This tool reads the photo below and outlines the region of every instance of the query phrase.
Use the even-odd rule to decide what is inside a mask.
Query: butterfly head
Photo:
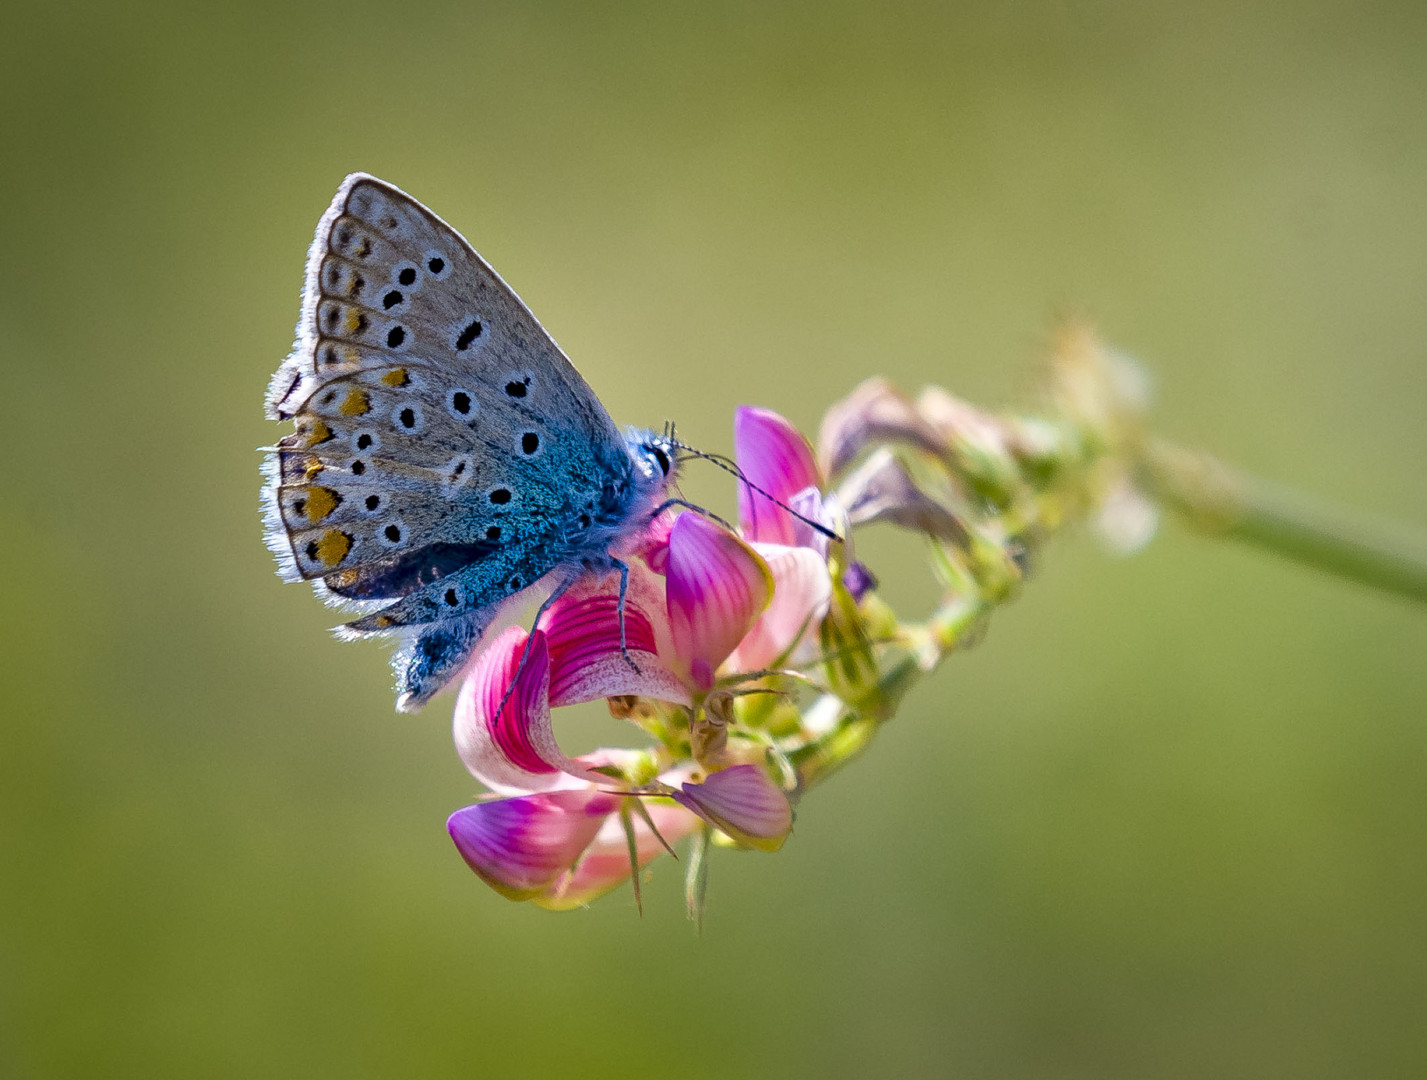
[[[636,486],[645,492],[660,495],[677,480],[679,462],[675,440],[670,436],[645,429],[630,429],[626,435],[626,446],[636,466]]]

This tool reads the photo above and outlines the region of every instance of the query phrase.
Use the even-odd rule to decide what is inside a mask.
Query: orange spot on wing
[[[392,387],[402,387],[408,385],[411,381],[406,369],[402,367],[398,367],[386,372],[381,378],[381,382]]]
[[[331,514],[343,499],[337,492],[325,487],[314,487],[308,490],[305,502],[304,511],[310,522],[317,522]]]
[[[353,537],[349,534],[337,529],[328,529],[316,544],[315,558],[325,566],[334,566],[343,560],[351,549]]]
[[[366,391],[354,386],[350,388],[347,395],[339,407],[339,411],[345,416],[352,417],[363,415],[370,410],[370,400]]]

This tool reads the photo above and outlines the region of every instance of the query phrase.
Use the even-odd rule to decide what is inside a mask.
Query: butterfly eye
[[[656,460],[663,475],[668,477],[670,470],[670,460],[663,448],[657,445],[653,445],[648,448]]]

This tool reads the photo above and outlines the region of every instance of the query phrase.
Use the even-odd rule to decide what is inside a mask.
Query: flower
[[[1086,347],[1061,364],[1049,416],[994,415],[930,386],[914,400],[883,380],[869,380],[826,414],[819,455],[789,420],[764,408],[740,407],[734,421],[739,530],[735,532],[701,511],[662,514],[617,552],[628,574],[590,573],[548,605],[529,632],[515,626],[494,637],[465,672],[452,727],[459,756],[491,795],[450,815],[448,833],[468,866],[499,893],[557,910],[579,906],[633,878],[637,902],[641,870],[682,838],[691,839],[686,896],[697,918],[704,893],[708,842],[773,851],[791,832],[794,797],[833,773],[865,748],[917,679],[980,635],[992,610],[1015,595],[1043,538],[1094,511],[1126,546],[1146,539],[1154,520],[1124,496],[1141,433],[1131,400]],[[922,534],[942,595],[924,623],[904,623],[876,593],[876,578],[851,552],[851,529],[880,521]],[[554,736],[552,709],[600,698],[651,738],[648,746],[567,757]]]
[[[788,652],[822,600],[807,560],[825,566],[813,552],[791,553],[774,544],[768,560],[735,533],[694,512],[652,528],[629,558],[629,580],[623,607],[623,652],[617,574],[586,578],[553,602],[530,634],[515,626],[498,635],[470,667],[459,694],[452,731],[458,752],[470,772],[500,797],[457,810],[447,826],[460,855],[481,878],[505,896],[558,908],[576,906],[618,885],[672,841],[709,826],[739,845],[769,850],[780,847],[792,827],[792,806],[764,767],[765,752],[753,744],[698,754],[696,732],[722,722],[718,703],[745,668],[727,663],[736,651],[756,661]],[[684,718],[685,730],[662,730],[662,718],[651,705],[649,725],[666,736],[664,744],[645,751],[601,750],[572,760],[561,751],[554,737],[551,708],[602,698],[657,703]],[[640,814],[626,808],[636,798],[644,803]]]
[[[746,406],[736,409],[734,423],[735,459],[748,483],[738,485],[739,520],[745,537],[753,541],[790,546],[814,546],[816,532],[804,521],[777,503],[787,504],[807,516],[817,518],[822,507],[818,494],[822,481],[811,446],[798,430],[782,416],[768,409]]]
[[[828,537],[807,522],[814,521],[831,532],[836,524],[836,507],[826,502],[820,492],[823,480],[809,441],[787,420],[771,410],[746,406],[736,409],[734,424],[735,460],[746,482],[738,486],[740,529],[781,584],[768,608],[744,640],[730,662],[739,670],[753,671],[768,667],[804,646],[827,611],[833,590],[827,563]]]

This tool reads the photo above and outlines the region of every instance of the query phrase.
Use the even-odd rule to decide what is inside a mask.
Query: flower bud
[[[832,476],[844,469],[867,447],[884,442],[909,444],[937,458],[945,452],[945,444],[938,434],[919,414],[910,399],[885,379],[878,377],[869,379],[858,385],[846,398],[830,407],[824,416],[819,435],[819,458],[825,475]]]

